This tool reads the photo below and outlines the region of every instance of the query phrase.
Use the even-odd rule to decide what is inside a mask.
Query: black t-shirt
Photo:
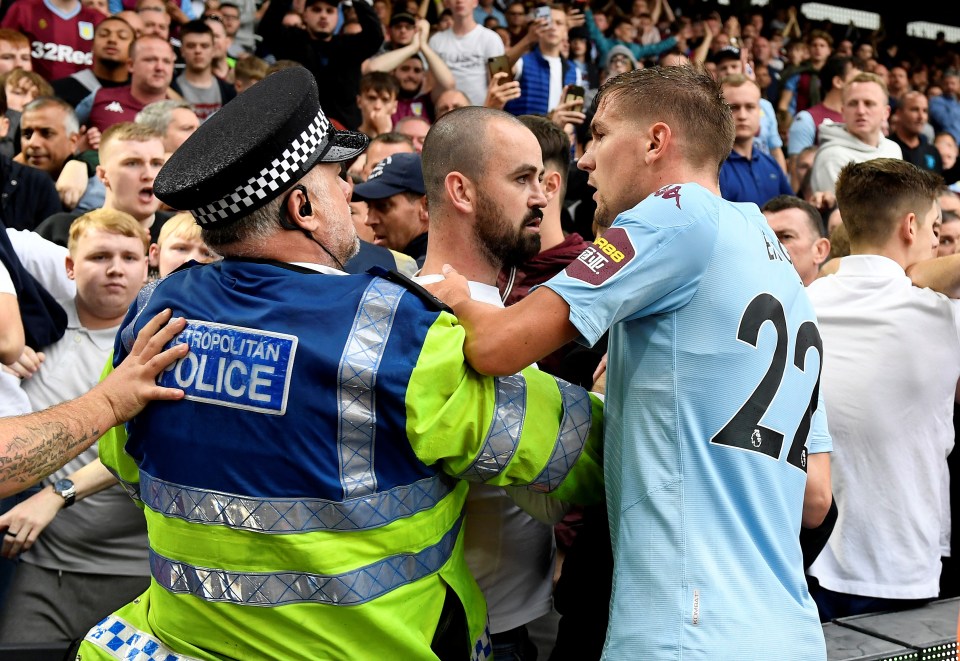
[[[890,134],[890,139],[900,146],[902,151],[904,160],[920,168],[940,174],[942,173],[942,161],[939,152],[935,147],[931,145],[921,135],[919,145],[912,149],[906,146],[896,134]]]

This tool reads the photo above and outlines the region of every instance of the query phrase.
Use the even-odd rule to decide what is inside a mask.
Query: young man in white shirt
[[[453,16],[453,26],[449,29],[435,34],[429,41],[429,45],[447,65],[456,81],[457,87],[467,95],[472,105],[483,105],[486,98],[488,81],[487,60],[493,56],[503,55],[505,51],[503,41],[495,32],[479,25],[474,18],[473,12],[478,0],[452,0],[450,6]]]

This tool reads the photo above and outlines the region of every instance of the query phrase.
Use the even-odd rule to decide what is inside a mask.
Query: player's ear
[[[656,122],[650,126],[645,137],[643,153],[646,162],[651,163],[663,157],[665,152],[672,142],[672,132],[670,126],[663,122]]]

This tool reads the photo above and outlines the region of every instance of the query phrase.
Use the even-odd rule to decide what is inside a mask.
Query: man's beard
[[[597,200],[597,205],[594,216],[594,221],[598,227],[606,229],[610,227],[618,214],[612,213],[604,201],[601,198]]]
[[[486,255],[489,262],[501,268],[521,265],[540,251],[541,241],[540,234],[526,231],[527,225],[537,218],[542,219],[543,215],[542,210],[538,208],[529,210],[518,229],[514,228],[509,220],[505,218],[502,208],[490,197],[478,190],[477,209],[474,233],[480,248]]]

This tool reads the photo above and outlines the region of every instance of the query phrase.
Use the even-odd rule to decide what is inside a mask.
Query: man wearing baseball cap
[[[175,341],[189,344],[191,352],[162,374],[157,383],[183,389],[183,401],[147,407],[116,440],[101,446],[102,457],[145,511],[150,545],[151,586],[139,599],[109,616],[88,633],[79,651],[84,659],[485,659],[491,651],[483,599],[463,560],[463,508],[469,480],[502,485],[521,484],[571,500],[597,500],[601,491],[599,403],[582,390],[531,369],[502,379],[479,375],[463,363],[463,330],[437,300],[400,275],[344,275],[340,268],[357,246],[340,167],[366,149],[366,136],[334,130],[319,105],[312,75],[294,67],[269,76],[211,117],[170,159],[156,179],[155,194],[174,208],[190,210],[201,226],[204,240],[224,258],[220,263],[185,267],[143,291],[122,325],[115,349],[117,363],[127,354],[134,336],[156,309],[169,307],[188,324]]]
[[[357,185],[354,190],[354,199],[366,201],[368,205],[367,225],[371,227],[375,236],[374,243],[405,254],[415,259],[421,267],[426,256],[428,220],[427,206],[420,153],[401,153],[386,158],[375,166],[366,182]]]

